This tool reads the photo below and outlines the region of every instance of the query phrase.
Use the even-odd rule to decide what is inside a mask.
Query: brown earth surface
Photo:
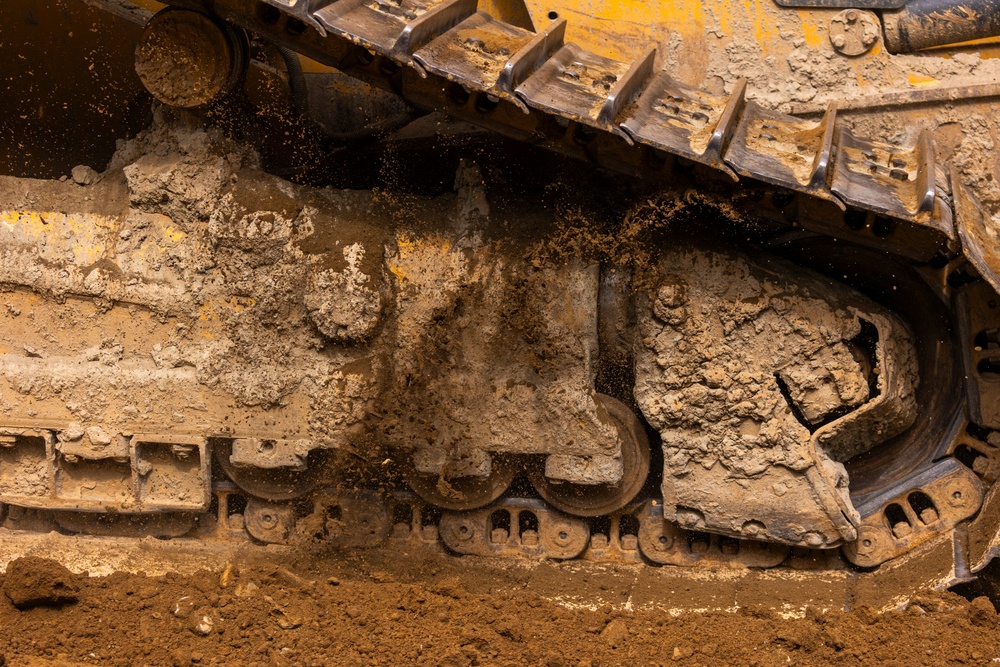
[[[659,612],[612,611],[611,607],[571,608],[541,596],[515,572],[483,574],[472,559],[451,564],[425,560],[394,573],[394,566],[359,555],[311,554],[278,565],[258,560],[186,576],[171,574],[156,577],[119,573],[104,577],[73,575],[52,561],[28,557],[11,562],[3,579],[0,600],[0,649],[8,665],[375,665],[534,665],[579,667],[603,665],[982,665],[1000,661],[1000,618],[985,596],[968,601],[954,593],[931,593],[918,598],[904,610],[877,614],[864,607],[852,613],[808,609],[804,617],[787,619],[761,607],[745,607],[734,613],[692,613],[680,616]],[[34,588],[33,603],[19,611],[7,595],[27,595]],[[71,589],[77,597],[56,594]]]

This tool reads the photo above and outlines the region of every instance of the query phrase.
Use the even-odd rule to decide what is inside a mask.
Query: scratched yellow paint
[[[91,264],[102,258],[106,250],[105,240],[111,232],[117,230],[117,217],[89,214],[80,216],[63,214],[58,212],[6,210],[0,212],[0,224],[24,241],[36,243],[44,251],[42,240],[51,238],[72,240],[71,250],[75,261],[81,264]]]
[[[625,61],[632,60],[648,47],[664,42],[670,34],[677,34],[685,41],[704,41],[706,16],[702,0],[671,0],[667,2],[637,2],[633,0],[579,0],[575,2],[564,0],[554,3],[542,3],[533,0],[525,3],[536,29],[545,28],[557,18],[566,18],[568,22],[566,40],[577,44],[585,49],[607,57]]]
[[[411,238],[405,235],[399,235],[397,239],[398,254],[388,262],[389,269],[402,284],[408,280],[405,265],[409,260],[418,255],[425,255],[429,250],[444,258],[451,250],[451,242],[443,237],[435,236],[422,237],[418,239]]]
[[[171,226],[164,227],[164,232],[168,239],[175,243],[179,242],[186,238],[187,234],[181,230],[175,228]]]
[[[527,9],[536,28],[542,30],[558,18],[568,19],[566,40],[600,55],[624,61],[633,60],[648,47],[666,43],[679,37],[685,54],[695,61],[707,57],[707,41],[709,33],[716,37],[731,35],[736,24],[752,25],[752,34],[765,56],[781,43],[772,5],[774,0],[676,0],[654,1],[628,0],[560,0],[545,2],[538,0],[526,0]],[[817,25],[813,23],[803,29],[809,44],[814,45],[823,41]]]
[[[753,35],[760,46],[762,51],[762,55],[766,57],[773,46],[773,42],[778,41],[778,31],[773,21],[768,15],[764,8],[761,0],[743,0],[743,4],[751,18],[753,29]],[[769,2],[772,0],[764,0]]]
[[[733,16],[731,11],[733,6],[731,0],[708,0],[704,3],[710,13],[715,16],[719,23],[719,28],[723,34],[727,35],[731,33],[732,29]]]
[[[824,38],[820,33],[819,24],[813,18],[811,13],[803,10],[797,10],[801,21],[802,32],[807,46],[811,48],[818,48],[822,43]]]
[[[908,73],[908,81],[911,86],[918,87],[932,87],[938,84],[938,80],[932,77],[910,72],[912,73]]]

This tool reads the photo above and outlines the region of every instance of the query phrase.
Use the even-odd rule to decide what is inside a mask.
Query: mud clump
[[[77,602],[79,593],[75,575],[62,565],[54,561],[36,557],[23,557],[12,561],[8,566],[3,582],[3,591],[17,609],[25,610],[41,606],[56,607]]]

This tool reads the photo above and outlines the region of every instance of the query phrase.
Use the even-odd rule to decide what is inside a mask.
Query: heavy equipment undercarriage
[[[452,196],[399,201],[380,193],[313,189],[263,173],[249,151],[163,107],[152,127],[118,151],[107,171],[86,186],[5,178],[1,191],[0,482],[9,528],[234,539],[281,545],[319,541],[342,547],[420,545],[458,555],[534,557],[719,569],[764,569],[854,582],[848,605],[881,586],[883,605],[911,589],[964,582],[988,565],[1000,546],[1000,502],[995,485],[1000,444],[1000,266],[996,187],[977,127],[997,140],[996,83],[969,82],[962,67],[988,78],[996,67],[965,50],[910,56],[915,51],[998,34],[996,9],[944,19],[919,3],[757,5],[756,41],[797,72],[814,66],[811,92],[774,85],[753,94],[780,67],[741,72],[740,10],[663,4],[663,13],[687,11],[688,23],[618,21],[607,7],[568,6],[585,28],[530,3],[317,0],[178,0],[152,17],[129,9],[145,26],[136,51],[136,72],[154,98],[217,120],[241,97],[257,42],[296,51],[408,101],[646,184],[636,193],[597,186],[596,197],[629,201],[628,214],[610,224],[588,203],[552,206],[545,194],[492,191],[478,164],[462,163]],[[942,85],[872,97],[872,91],[927,57],[958,62]],[[286,52],[278,75],[299,114],[305,104],[295,58]],[[691,36],[714,20],[721,50]]]

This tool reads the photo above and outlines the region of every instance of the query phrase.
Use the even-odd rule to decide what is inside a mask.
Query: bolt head
[[[862,527],[855,545],[856,552],[862,556],[866,556],[874,552],[878,546],[878,536],[877,531],[867,527]]]
[[[836,35],[832,37],[832,42],[835,48],[842,49],[846,44],[846,38],[842,35]]]
[[[853,9],[849,9],[845,14],[846,19],[850,23],[855,23],[858,19],[858,12]]]

